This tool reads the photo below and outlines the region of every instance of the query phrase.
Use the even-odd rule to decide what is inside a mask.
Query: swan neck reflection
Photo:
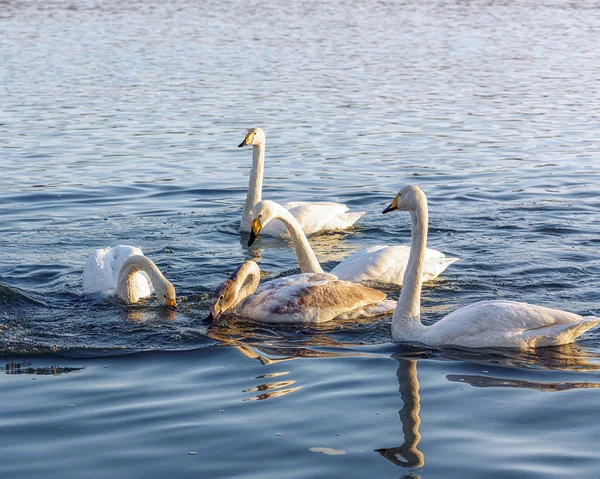
[[[420,407],[419,384],[417,374],[417,361],[401,358],[397,358],[399,365],[397,371],[397,377],[399,384],[399,390],[403,403],[403,405],[399,412],[404,438],[404,443],[398,447],[377,449],[376,451],[391,462],[402,467],[420,467],[424,465],[424,455],[417,447],[420,440],[421,436],[418,430],[421,422],[419,417]]]

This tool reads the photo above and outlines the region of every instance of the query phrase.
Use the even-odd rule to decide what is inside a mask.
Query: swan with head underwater
[[[95,293],[114,289],[114,294],[127,304],[137,303],[140,299],[148,297],[154,292],[159,300],[169,307],[176,307],[176,293],[174,287],[163,275],[154,262],[144,256],[142,250],[133,246],[120,245],[113,247],[100,248],[90,254],[83,271],[83,289],[85,293]]]
[[[328,230],[339,230],[352,226],[365,212],[348,212],[349,208],[344,204],[333,202],[310,203],[306,202],[291,202],[284,205],[297,220],[304,232],[308,235]],[[262,198],[262,189],[266,139],[263,130],[257,126],[249,130],[239,147],[251,145],[253,149],[253,157],[248,192],[242,215],[240,231],[246,233],[251,232],[252,209]],[[280,237],[286,234],[286,228],[279,222],[273,222],[265,229],[264,234],[271,236]]]
[[[372,283],[402,285],[404,274],[408,261],[410,246],[402,245],[389,246],[385,245],[379,245],[366,248],[353,254],[334,267],[330,272],[340,279],[356,283]],[[264,200],[256,204],[252,212],[251,234],[248,246],[252,244],[259,233],[275,219],[279,220],[287,229],[293,242],[301,273],[324,273],[299,223],[288,210],[274,201]],[[451,264],[459,258],[447,257],[439,251],[427,248],[425,252],[425,262],[422,273],[423,281],[434,279],[440,274]]]
[[[248,260],[235,270],[229,278],[217,288],[213,296],[209,319],[216,320],[222,315],[231,315],[265,323],[293,323],[314,324],[327,322],[335,319],[342,320],[362,319],[391,313],[396,305],[395,301],[385,300],[385,293],[362,285],[340,280],[334,275],[324,273],[292,275],[271,280],[260,285],[260,270],[255,261]]]
[[[591,316],[583,317],[577,314],[535,305],[505,300],[482,301],[461,308],[449,314],[431,326],[422,325],[420,318],[420,301],[423,266],[427,239],[428,217],[427,199],[422,190],[414,185],[403,187],[383,213],[398,210],[410,211],[412,225],[411,250],[400,297],[392,318],[392,336],[395,342],[417,342],[431,347],[444,346],[455,346],[471,348],[498,347],[525,349],[565,344],[569,343],[589,329],[600,323],[600,318]]]

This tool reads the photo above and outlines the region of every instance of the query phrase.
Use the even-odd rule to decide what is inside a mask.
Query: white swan
[[[427,200],[425,194],[417,187],[412,185],[402,188],[383,213],[395,210],[406,210],[410,212],[412,223],[411,250],[400,297],[392,319],[392,335],[395,342],[417,342],[430,346],[452,345],[471,348],[492,347],[503,347],[524,349],[565,344],[571,342],[582,333],[600,323],[600,318],[591,316],[585,317],[572,313],[519,302],[500,300],[478,302],[454,311],[431,326],[424,326],[420,320],[420,301],[423,264],[427,238],[428,218]]]
[[[114,294],[127,303],[132,304],[156,292],[157,297],[167,306],[176,306],[176,296],[174,287],[162,274],[153,262],[144,256],[139,248],[123,245],[108,247],[99,249],[90,254],[83,271],[83,290],[87,293],[94,293],[114,289]]]
[[[249,260],[242,264],[214,293],[209,318],[216,320],[223,314],[237,316],[265,323],[302,323],[313,324],[326,322],[335,319],[356,319],[388,314],[395,308],[395,301],[385,300],[385,294],[372,288],[340,280],[335,276],[323,273],[313,274],[297,274],[268,281],[259,286],[260,278],[260,269],[254,261]]]
[[[386,246],[378,245],[361,250],[345,259],[329,272],[341,279],[355,283],[366,282],[401,285],[410,250],[410,246],[401,245],[397,246]],[[306,237],[297,221],[290,212],[276,202],[265,200],[256,204],[252,212],[251,234],[248,246],[252,244],[259,232],[274,219],[280,220],[288,230],[294,245],[300,268],[302,273],[322,273],[323,271]],[[425,257],[425,265],[423,269],[423,280],[427,281],[436,277],[459,258],[451,258],[436,250],[426,248]]]
[[[308,235],[327,230],[334,230],[345,229],[352,226],[365,212],[348,212],[349,208],[344,204],[332,202],[317,203],[297,202],[286,203],[286,207],[298,221],[304,232]],[[265,135],[261,128],[256,127],[249,130],[239,147],[253,145],[253,159],[248,192],[242,215],[240,232],[250,233],[251,213],[255,204],[261,201],[265,150]],[[285,235],[286,231],[282,224],[278,222],[274,222],[265,229],[264,234],[277,237]]]

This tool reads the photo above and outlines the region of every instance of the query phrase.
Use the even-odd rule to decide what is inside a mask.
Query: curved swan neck
[[[230,307],[233,307],[240,303],[253,293],[257,288],[260,282],[260,270],[257,264],[252,261],[247,261],[233,272],[229,279],[236,285],[236,303]]]
[[[122,299],[131,302],[137,302],[139,298],[134,287],[134,277],[137,272],[141,271],[147,274],[155,290],[169,282],[166,279],[155,264],[149,259],[144,256],[136,255],[128,258],[122,265],[119,272],[117,284],[115,291]]]
[[[392,319],[392,336],[395,341],[412,340],[416,341],[420,339],[414,334],[423,332],[426,328],[420,321],[420,307],[422,276],[427,239],[428,221],[428,212],[426,200],[424,196],[422,200],[418,202],[416,207],[410,211],[411,221],[411,245],[409,257],[403,280],[403,284],[399,300]]]
[[[283,222],[289,233],[293,242],[300,269],[302,273],[324,273],[301,226],[293,215],[286,209],[279,205],[274,218]]]
[[[262,190],[265,150],[265,146],[264,142],[259,144],[253,145],[253,158],[248,191],[242,217],[241,230],[245,232],[249,232],[251,228],[252,214],[252,209],[256,203],[260,202],[262,198]]]

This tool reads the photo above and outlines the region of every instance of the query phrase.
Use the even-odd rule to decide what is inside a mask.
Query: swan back
[[[329,321],[351,311],[382,302],[386,296],[383,292],[364,286],[340,280],[336,276],[326,273],[301,274],[284,277],[269,281],[258,287],[254,293],[235,309],[235,314],[262,322],[275,323],[320,323]]]
[[[83,291],[86,293],[95,293],[114,289],[117,285],[119,272],[123,263],[130,257],[136,255],[143,256],[142,250],[136,247],[124,245],[119,245],[114,247],[107,247],[98,249],[90,254],[85,265],[83,272]],[[136,274],[134,281],[136,289],[139,291],[140,297],[146,297],[152,294],[153,288],[147,275],[141,271]]]

